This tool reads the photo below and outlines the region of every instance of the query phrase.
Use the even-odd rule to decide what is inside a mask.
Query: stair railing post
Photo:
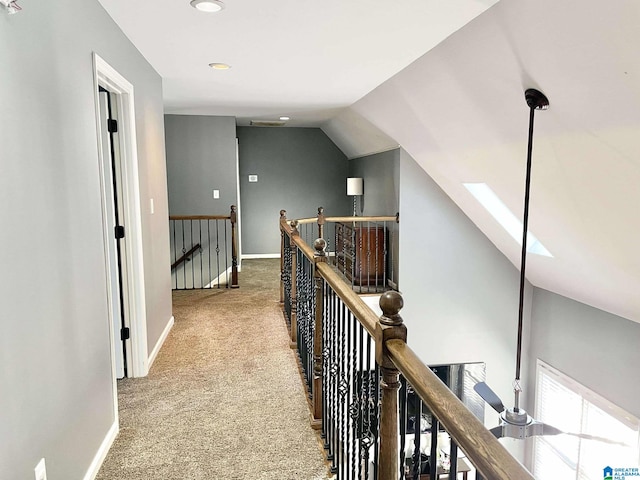
[[[399,468],[399,419],[398,408],[399,372],[393,363],[386,348],[386,341],[393,339],[400,339],[406,342],[407,336],[407,330],[399,313],[403,306],[402,296],[398,292],[390,291],[381,296],[379,304],[383,313],[376,326],[376,361],[381,368],[382,376],[381,385],[380,428],[379,463],[378,480],[397,480]]]
[[[281,238],[281,242],[280,261],[280,274],[281,272],[280,281],[280,303],[284,303],[284,266],[285,244],[285,232],[283,229],[283,221],[287,222],[286,221],[286,210],[280,210],[280,221],[279,219],[280,226],[279,226]]]
[[[313,367],[313,376],[312,393],[313,415],[312,427],[316,429],[322,428],[322,420],[323,416],[322,407],[322,393],[323,359],[322,355],[323,337],[323,318],[324,296],[324,280],[319,271],[316,267],[318,263],[326,263],[327,259],[325,250],[326,246],[326,241],[322,238],[317,238],[314,243],[314,282],[315,294],[314,345],[313,358],[314,362]]]
[[[290,294],[291,312],[291,329],[290,348],[297,348],[297,254],[298,246],[297,248],[296,238],[299,238],[298,221],[294,220],[291,223],[291,236],[289,253],[291,256],[291,290]]]
[[[231,205],[230,209],[231,235],[231,240],[232,244],[231,248],[232,252],[232,259],[231,288],[239,288],[238,279],[238,252],[237,233],[236,235],[237,227],[237,208],[235,205]]]
[[[318,238],[320,239],[324,239],[324,229],[325,221],[324,208],[319,206],[318,211],[317,219],[318,229]],[[325,245],[326,247],[326,243],[325,241]]]

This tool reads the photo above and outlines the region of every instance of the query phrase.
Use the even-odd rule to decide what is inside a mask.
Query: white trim
[[[221,284],[227,284],[229,283],[229,279],[232,271],[232,267],[229,267],[222,273],[216,278],[212,280],[209,284],[201,288],[207,289],[212,288]]]
[[[353,160],[366,157],[388,152],[391,151],[396,150],[401,148],[399,144],[397,145],[392,147],[386,148],[381,149],[381,150],[370,152],[371,153],[357,154],[356,156],[350,157],[349,156],[348,160]]]
[[[116,418],[102,442],[83,479],[84,480],[94,480],[96,477],[109,451],[119,432],[118,421]]]
[[[99,115],[98,85],[104,85],[117,94],[121,102],[121,124],[120,128],[122,156],[125,160],[122,166],[122,186],[124,193],[123,203],[127,233],[124,239],[126,252],[125,265],[127,289],[126,295],[128,300],[125,306],[131,330],[131,340],[130,344],[131,362],[130,376],[137,377],[147,376],[148,370],[148,356],[145,293],[141,215],[136,134],[135,126],[134,87],[94,51],[94,86],[96,106],[96,115]],[[101,149],[99,149],[100,162],[103,162]]]
[[[171,316],[161,335],[152,351],[149,356],[148,361],[148,368],[150,369],[166,339],[169,333],[174,325],[175,321],[174,316]]]
[[[247,259],[263,259],[280,258],[280,253],[276,253],[274,254],[244,254],[242,255],[242,259],[246,260]]]

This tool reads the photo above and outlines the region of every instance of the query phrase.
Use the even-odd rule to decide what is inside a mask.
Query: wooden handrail
[[[364,327],[372,338],[376,339],[376,325],[378,322],[378,317],[353,290],[335,270],[331,266],[326,263],[317,263],[316,268],[325,280],[342,300],[347,307]]]
[[[185,215],[170,215],[168,220],[228,220],[232,217],[229,215],[226,216],[222,215],[193,215],[189,216]]]
[[[345,216],[343,217],[325,217],[325,221],[328,222],[342,223],[349,222],[373,222],[392,221],[396,222],[399,218],[396,216]]]
[[[190,249],[185,253],[171,265],[171,270],[173,270],[182,263],[186,261],[193,253],[201,248],[201,247],[200,243],[196,244]]]
[[[444,426],[446,430],[461,448],[484,477],[493,480],[533,480],[534,478],[504,447],[464,405],[446,385],[426,366],[406,343],[400,340],[390,340],[386,342],[386,347],[393,362],[432,412]]]
[[[169,218],[170,221],[217,220],[230,221],[231,229],[231,259],[232,263],[231,270],[231,277],[230,288],[239,288],[238,277],[238,251],[237,228],[237,207],[234,205],[230,205],[230,215],[170,215]],[[171,270],[173,270],[187,259],[196,250],[201,248],[201,244],[197,244],[172,264]],[[225,233],[226,231],[226,222],[225,224]]]
[[[324,217],[325,222],[335,222],[333,223],[342,222],[375,222],[392,221],[396,222],[398,220],[398,216],[342,216],[338,217]],[[316,216],[311,218],[307,218],[295,219],[300,224],[306,224],[317,223],[318,219]],[[293,220],[289,220],[286,222],[290,222]]]

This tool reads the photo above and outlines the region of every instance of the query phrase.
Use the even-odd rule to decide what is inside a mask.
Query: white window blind
[[[567,432],[584,434],[607,438],[626,445],[617,444],[613,445],[593,440],[582,439],[569,435],[539,436],[534,438],[534,475],[537,480],[602,480],[604,467],[640,467],[640,421],[628,413],[542,361],[538,361],[535,418]]]

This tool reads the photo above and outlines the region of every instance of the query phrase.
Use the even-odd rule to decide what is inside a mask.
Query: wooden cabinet
[[[349,281],[358,286],[384,286],[386,280],[385,253],[387,243],[386,238],[386,228],[376,225],[359,225],[355,223],[336,223],[336,258],[338,269],[343,272]]]

